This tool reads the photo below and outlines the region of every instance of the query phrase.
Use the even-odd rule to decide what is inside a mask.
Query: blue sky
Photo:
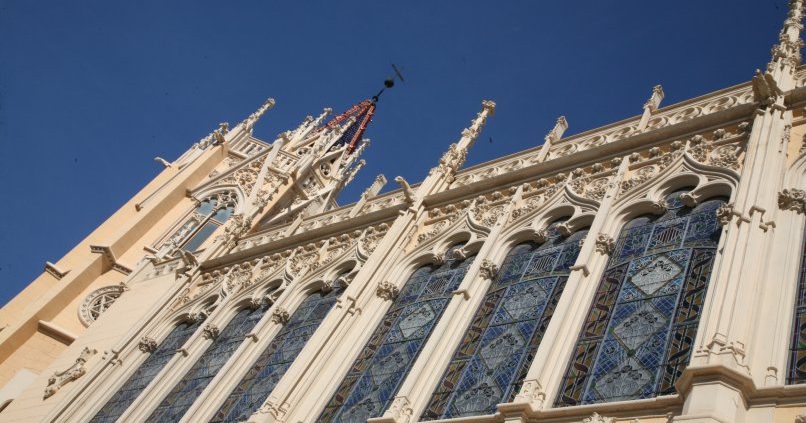
[[[173,159],[222,121],[237,123],[269,96],[278,102],[257,126],[255,134],[266,141],[328,105],[338,111],[374,94],[391,71],[391,61],[403,67],[406,81],[384,95],[367,134],[374,142],[365,156],[369,164],[341,197],[342,203],[353,202],[378,173],[420,181],[478,110],[482,99],[494,99],[499,107],[469,157],[469,165],[538,145],[559,115],[567,115],[570,135],[639,113],[654,84],[664,85],[666,105],[751,79],[755,68],[763,68],[786,13],[786,0],[683,0],[672,2],[638,0],[393,2],[376,1],[238,2],[187,1],[83,2],[0,0],[0,175],[8,204],[0,212],[0,303],[5,303],[42,271],[45,260],[55,262],[159,172],[154,156]]]

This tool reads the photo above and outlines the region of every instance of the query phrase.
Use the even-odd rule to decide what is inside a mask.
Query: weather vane
[[[395,83],[395,79],[399,79],[401,82],[405,82],[405,81],[400,70],[396,65],[392,63],[391,66],[394,71],[394,75],[388,78],[384,82],[384,87],[376,95],[372,97],[372,102],[377,102],[382,93],[387,89],[393,87]]]

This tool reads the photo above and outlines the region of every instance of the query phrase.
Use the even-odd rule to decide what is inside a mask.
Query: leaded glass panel
[[[90,423],[113,423],[120,417],[149,384],[196,330],[200,323],[183,323],[176,326],[157,348],[146,359],[121,387],[107,402],[104,406],[92,419]]]
[[[261,406],[323,320],[345,288],[339,283],[329,292],[325,294],[318,292],[307,297],[292,315],[287,323],[267,347],[210,421],[215,423],[245,421]]]
[[[491,285],[420,419],[424,421],[496,413],[495,404],[511,401],[517,393],[536,353],[546,328],[558,301],[587,230],[578,231],[569,237],[562,237],[556,230],[557,222],[550,227],[548,240],[540,245],[530,243],[517,245],[508,254],[497,277]]]
[[[804,234],[804,244],[802,248],[799,279],[795,308],[795,317],[793,325],[789,363],[789,372],[787,379],[787,384],[798,384],[806,382],[806,231]]]
[[[685,206],[678,200],[683,191],[667,196],[667,211],[661,217],[643,216],[635,219],[624,227],[601,280],[590,310],[571,358],[571,362],[564,378],[557,404],[563,406],[648,398],[675,393],[674,384],[689,360],[721,230],[716,220],[715,210],[725,201],[721,199],[706,201],[693,209]]]
[[[426,266],[415,271],[406,283],[344,379],[317,422],[363,422],[372,417],[380,416],[389,406],[395,394],[417,357],[452,296],[452,292],[457,289],[473,259],[469,258],[463,261],[452,259],[437,267]],[[454,257],[449,250],[447,257]],[[456,245],[452,250],[462,247]]]
[[[209,346],[191,368],[155,410],[147,420],[151,422],[178,422],[236,350],[266,312],[267,305],[256,309],[244,309],[239,311]]]

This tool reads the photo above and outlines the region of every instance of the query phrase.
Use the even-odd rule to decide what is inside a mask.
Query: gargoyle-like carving
[[[276,324],[284,325],[289,321],[290,315],[288,311],[282,308],[278,308],[271,314],[271,321]]]
[[[775,103],[777,99],[783,94],[772,75],[768,73],[763,73],[757,69],[752,81],[752,87],[755,101],[760,103],[766,106]]]
[[[216,324],[210,323],[206,323],[203,329],[202,336],[206,339],[215,339],[220,335],[220,330]]]
[[[392,301],[396,299],[400,292],[397,286],[388,281],[384,281],[378,285],[376,291],[376,295],[381,298],[388,301]]]
[[[488,259],[484,259],[481,264],[479,269],[479,273],[481,277],[485,279],[492,280],[496,278],[499,271],[499,267],[495,263]]]
[[[147,336],[143,336],[138,344],[139,349],[144,353],[152,353],[156,350],[157,346],[157,342],[152,338]]]
[[[597,236],[595,243],[595,248],[596,252],[604,255],[608,255],[612,253],[615,247],[615,242],[612,237],[608,235],[600,232]]]
[[[734,215],[734,207],[732,203],[726,203],[721,205],[717,208],[715,212],[718,223],[723,227],[728,225],[731,221]]]
[[[778,195],[778,204],[780,209],[785,210],[791,210],[796,212],[799,214],[806,214],[806,191],[798,189],[783,189]]]
[[[400,186],[403,191],[403,193],[406,203],[413,204],[415,200],[415,194],[413,190],[407,181],[401,176],[396,176],[395,180]]]
[[[98,352],[97,350],[86,347],[82,351],[79,356],[73,364],[65,370],[60,372],[55,372],[53,376],[48,380],[48,384],[44,391],[44,400],[52,396],[63,386],[83,376],[86,372],[85,364],[90,357]]]

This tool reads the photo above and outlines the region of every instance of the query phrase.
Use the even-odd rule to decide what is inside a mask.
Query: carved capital
[[[572,233],[571,227],[566,223],[568,222],[557,225],[556,228],[557,230],[560,234],[561,235],[566,237],[571,235]]]
[[[387,416],[391,417],[398,423],[408,423],[411,419],[412,414],[413,416],[413,410],[409,401],[405,396],[396,396],[387,413]]]
[[[220,335],[220,330],[217,325],[211,323],[207,323],[203,328],[202,336],[206,339],[215,339]]]
[[[396,299],[400,292],[397,286],[396,286],[390,282],[386,281],[379,284],[376,290],[376,295],[381,298],[388,301],[392,301]]]
[[[536,405],[536,408],[541,408],[546,396],[542,387],[537,380],[528,380],[523,383],[520,391],[515,398],[513,402],[522,402]]]
[[[271,314],[271,321],[276,324],[285,325],[290,320],[290,315],[288,311],[282,308],[278,308]]]
[[[484,259],[481,264],[479,270],[479,274],[485,279],[492,280],[496,278],[499,271],[499,267],[489,259]]]
[[[595,251],[603,255],[608,255],[612,253],[615,246],[615,242],[612,237],[608,235],[600,232],[597,236],[595,243]]]
[[[783,189],[778,195],[778,205],[781,210],[792,210],[799,214],[806,214],[806,191],[799,189]]]
[[[48,379],[48,384],[45,388],[44,393],[44,400],[54,395],[63,386],[83,376],[86,372],[85,364],[90,357],[98,352],[97,350],[86,347],[82,351],[79,356],[71,366],[64,370],[55,372],[52,377]]]
[[[140,350],[144,353],[153,353],[157,347],[157,343],[152,337],[143,336],[139,342],[138,346]]]
[[[466,259],[469,253],[465,250],[461,248],[457,248],[451,252],[451,257],[452,259],[461,261]]]
[[[276,421],[280,422],[283,421],[288,409],[288,403],[279,404],[275,404],[275,400],[269,399],[259,408],[258,412],[262,414],[268,414],[273,417]]]
[[[721,205],[715,210],[716,217],[720,226],[727,226],[731,221],[734,215],[734,208],[732,203],[726,203]]]
[[[697,205],[697,201],[693,195],[689,192],[688,192],[681,194],[679,197],[680,200],[685,206],[693,208]]]
[[[596,412],[595,412],[589,417],[584,419],[582,423],[613,423],[615,422],[614,418],[610,417],[605,417],[600,415]]]

